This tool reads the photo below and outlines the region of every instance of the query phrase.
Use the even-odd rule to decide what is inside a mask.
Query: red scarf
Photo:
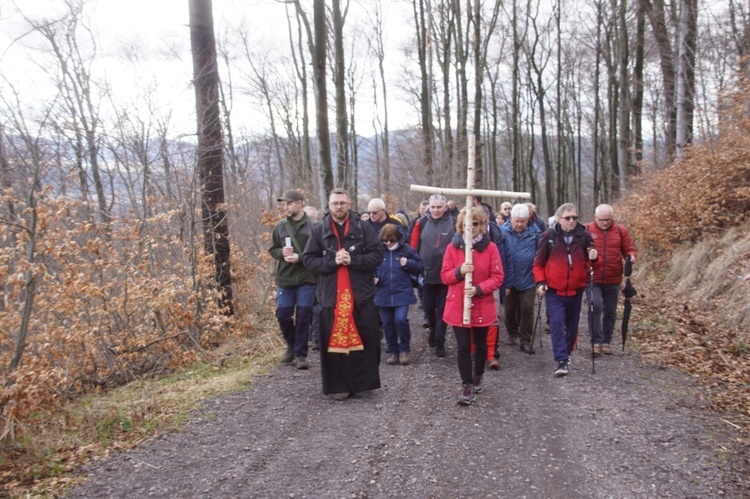
[[[353,317],[354,301],[348,267],[344,265],[339,265],[337,271],[337,298],[334,313],[334,321],[328,346],[328,353],[340,353],[347,354],[353,351],[365,349],[358,333]],[[332,229],[337,238],[339,251],[343,246],[336,226],[332,225]],[[344,234],[348,234],[349,226],[348,217],[344,226]],[[332,217],[332,224],[336,223]]]

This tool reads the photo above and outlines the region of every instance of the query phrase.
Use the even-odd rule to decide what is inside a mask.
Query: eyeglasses
[[[343,207],[348,205],[350,203],[347,201],[339,201],[335,202],[329,202],[329,205],[335,207]]]
[[[610,218],[607,219],[601,218],[596,219],[600,222],[604,222],[608,223],[612,221],[612,219]]]
[[[388,243],[396,243],[399,241],[395,239],[384,239],[383,242]]]
[[[577,220],[576,221],[580,218],[577,216],[563,216],[561,218],[567,221],[573,220]]]
[[[473,227],[477,227],[480,226],[480,222],[478,221],[473,221],[472,223]]]

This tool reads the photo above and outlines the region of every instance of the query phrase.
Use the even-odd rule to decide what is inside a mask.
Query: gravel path
[[[559,380],[551,376],[554,367],[548,335],[543,335],[543,348],[531,356],[503,344],[500,370],[485,375],[485,390],[470,408],[455,405],[460,385],[455,358],[455,342],[449,330],[448,356],[439,360],[426,345],[426,333],[418,326],[413,327],[412,365],[390,366],[381,361],[382,388],[339,403],[321,395],[319,361],[314,358],[308,372],[283,365],[262,377],[247,391],[210,400],[183,432],[161,436],[137,449],[96,462],[87,469],[91,481],[71,491],[71,497],[484,497],[737,497],[750,497],[748,450],[732,448],[726,424],[705,410],[687,379],[675,373],[642,365],[636,357],[619,353],[597,361],[596,374],[592,374],[588,345],[574,353],[570,376]],[[412,324],[419,324],[416,307],[412,307]]]

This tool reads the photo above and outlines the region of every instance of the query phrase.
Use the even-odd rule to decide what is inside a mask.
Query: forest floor
[[[506,336],[502,333],[501,370],[485,373],[485,389],[470,408],[455,404],[460,386],[455,355],[455,341],[449,329],[448,356],[438,359],[427,345],[417,307],[412,307],[412,363],[407,366],[387,366],[383,354],[380,370],[382,388],[339,403],[321,394],[319,359],[311,355],[311,369],[303,371],[280,365],[254,380],[248,390],[210,399],[179,432],[161,435],[136,449],[94,461],[84,469],[89,481],[68,491],[69,497],[531,497],[748,497],[750,493],[750,449],[721,415],[711,411],[690,378],[674,370],[650,366],[628,350],[598,359],[593,374],[584,316],[581,322],[582,345],[573,355],[570,375],[561,379],[553,377],[554,364],[548,334],[540,334],[543,345],[534,356],[505,345]]]

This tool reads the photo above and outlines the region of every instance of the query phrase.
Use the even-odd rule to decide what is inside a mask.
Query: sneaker
[[[410,356],[409,352],[404,352],[400,353],[398,358],[401,365],[408,365],[410,362]]]
[[[399,356],[396,354],[389,354],[386,363],[389,365],[395,365],[399,363]]]
[[[458,398],[458,405],[466,406],[470,405],[474,402],[475,398],[474,392],[473,388],[471,384],[463,384],[462,391]]]
[[[594,357],[598,357],[602,355],[603,351],[603,348],[601,344],[594,344],[593,347],[593,353]]]
[[[473,388],[474,394],[478,394],[482,392],[484,388],[482,384],[482,376],[477,376],[475,375],[472,379]]]
[[[306,370],[310,367],[306,357],[296,357],[293,362],[294,367],[295,367],[300,370]]]
[[[283,364],[289,364],[293,362],[294,358],[294,353],[292,349],[288,348],[282,357],[280,362]]]
[[[566,361],[560,361],[555,371],[554,372],[554,376],[560,378],[565,376],[569,374],[569,369],[568,362]]]
[[[494,358],[493,358],[488,361],[487,360],[486,367],[488,369],[495,370],[499,370],[500,366],[498,360]]]
[[[331,397],[332,399],[338,401],[342,401],[346,400],[351,397],[350,396],[351,394],[347,392],[336,392],[338,393],[333,393]]]
[[[436,342],[436,356],[439,357],[445,357],[446,355],[445,347],[444,346],[444,342]]]
[[[613,353],[613,351],[611,345],[607,343],[601,345],[601,350],[602,354],[607,355],[612,355]]]

